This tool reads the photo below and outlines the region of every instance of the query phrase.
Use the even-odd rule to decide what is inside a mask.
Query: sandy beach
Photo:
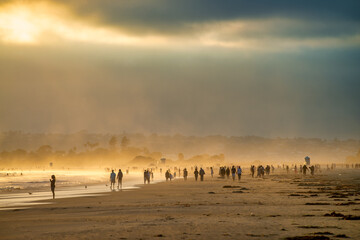
[[[20,209],[0,212],[0,239],[150,239],[155,238],[176,239],[284,239],[293,237],[316,236],[324,236],[318,239],[335,239],[347,237],[360,240],[360,221],[350,219],[360,215],[360,188],[358,170],[339,170],[324,173],[313,177],[290,174],[273,174],[262,179],[254,178],[245,173],[240,182],[227,179],[211,178],[207,175],[204,182],[196,182],[192,177],[186,181],[180,178],[175,181],[146,185],[139,189],[114,192],[99,196],[59,199],[52,200],[52,204],[38,205],[28,209]],[[333,212],[345,215],[324,216]]]

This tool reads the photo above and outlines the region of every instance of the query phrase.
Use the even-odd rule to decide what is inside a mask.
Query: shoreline
[[[37,205],[46,204],[52,204],[52,201],[54,200],[66,198],[73,198],[89,196],[93,196],[100,195],[113,192],[124,191],[140,188],[145,184],[138,183],[142,180],[141,178],[132,176],[131,180],[123,180],[123,185],[122,189],[109,190],[109,182],[84,184],[73,184],[69,186],[65,186],[61,185],[55,190],[56,197],[52,200],[52,194],[50,188],[46,191],[44,187],[32,189],[23,189],[15,192],[0,192],[0,211],[5,211],[10,210],[30,208]],[[156,184],[161,182],[165,180],[153,180],[150,184]]]

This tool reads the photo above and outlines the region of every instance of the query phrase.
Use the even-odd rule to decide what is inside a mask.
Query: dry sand
[[[360,170],[338,170],[311,177],[292,174],[273,174],[262,179],[254,178],[244,173],[241,182],[226,179],[211,178],[207,174],[204,182],[196,182],[192,179],[146,185],[140,189],[118,192],[111,192],[102,196],[85,197],[53,200],[51,205],[38,205],[30,209],[22,209],[0,212],[0,239],[142,239],[280,239],[285,239],[289,237],[325,236],[317,239],[340,239],[347,236],[353,239],[360,239],[360,220],[347,220],[340,216],[324,216],[334,211],[345,215],[360,216]],[[223,186],[233,186],[228,188]]]

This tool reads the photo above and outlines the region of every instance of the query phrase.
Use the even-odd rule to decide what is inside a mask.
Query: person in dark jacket
[[[195,179],[197,182],[199,172],[198,171],[196,166],[195,168],[194,175],[195,175]]]
[[[120,168],[119,171],[117,175],[118,184],[117,188],[120,189],[118,188],[122,189],[122,182],[123,174]]]
[[[199,172],[200,176],[200,180],[203,181],[205,173],[205,172],[201,167]]]
[[[183,171],[183,175],[185,182],[187,180],[188,172],[186,168],[185,167]]]

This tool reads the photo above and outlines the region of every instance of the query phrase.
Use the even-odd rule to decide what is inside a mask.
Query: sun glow
[[[27,4],[20,2],[0,6],[0,41],[9,43],[26,44],[33,44],[48,43],[52,41],[73,41],[95,43],[133,45],[143,45],[164,43],[164,38],[154,36],[138,37],[130,36],[120,32],[119,30],[97,25],[85,19],[79,19],[64,7],[50,3],[45,3]]]
[[[24,43],[34,43],[39,33],[39,29],[36,25],[36,22],[32,21],[31,14],[32,13],[21,7],[15,7],[10,8],[0,9],[0,35],[3,40],[7,42]]]

